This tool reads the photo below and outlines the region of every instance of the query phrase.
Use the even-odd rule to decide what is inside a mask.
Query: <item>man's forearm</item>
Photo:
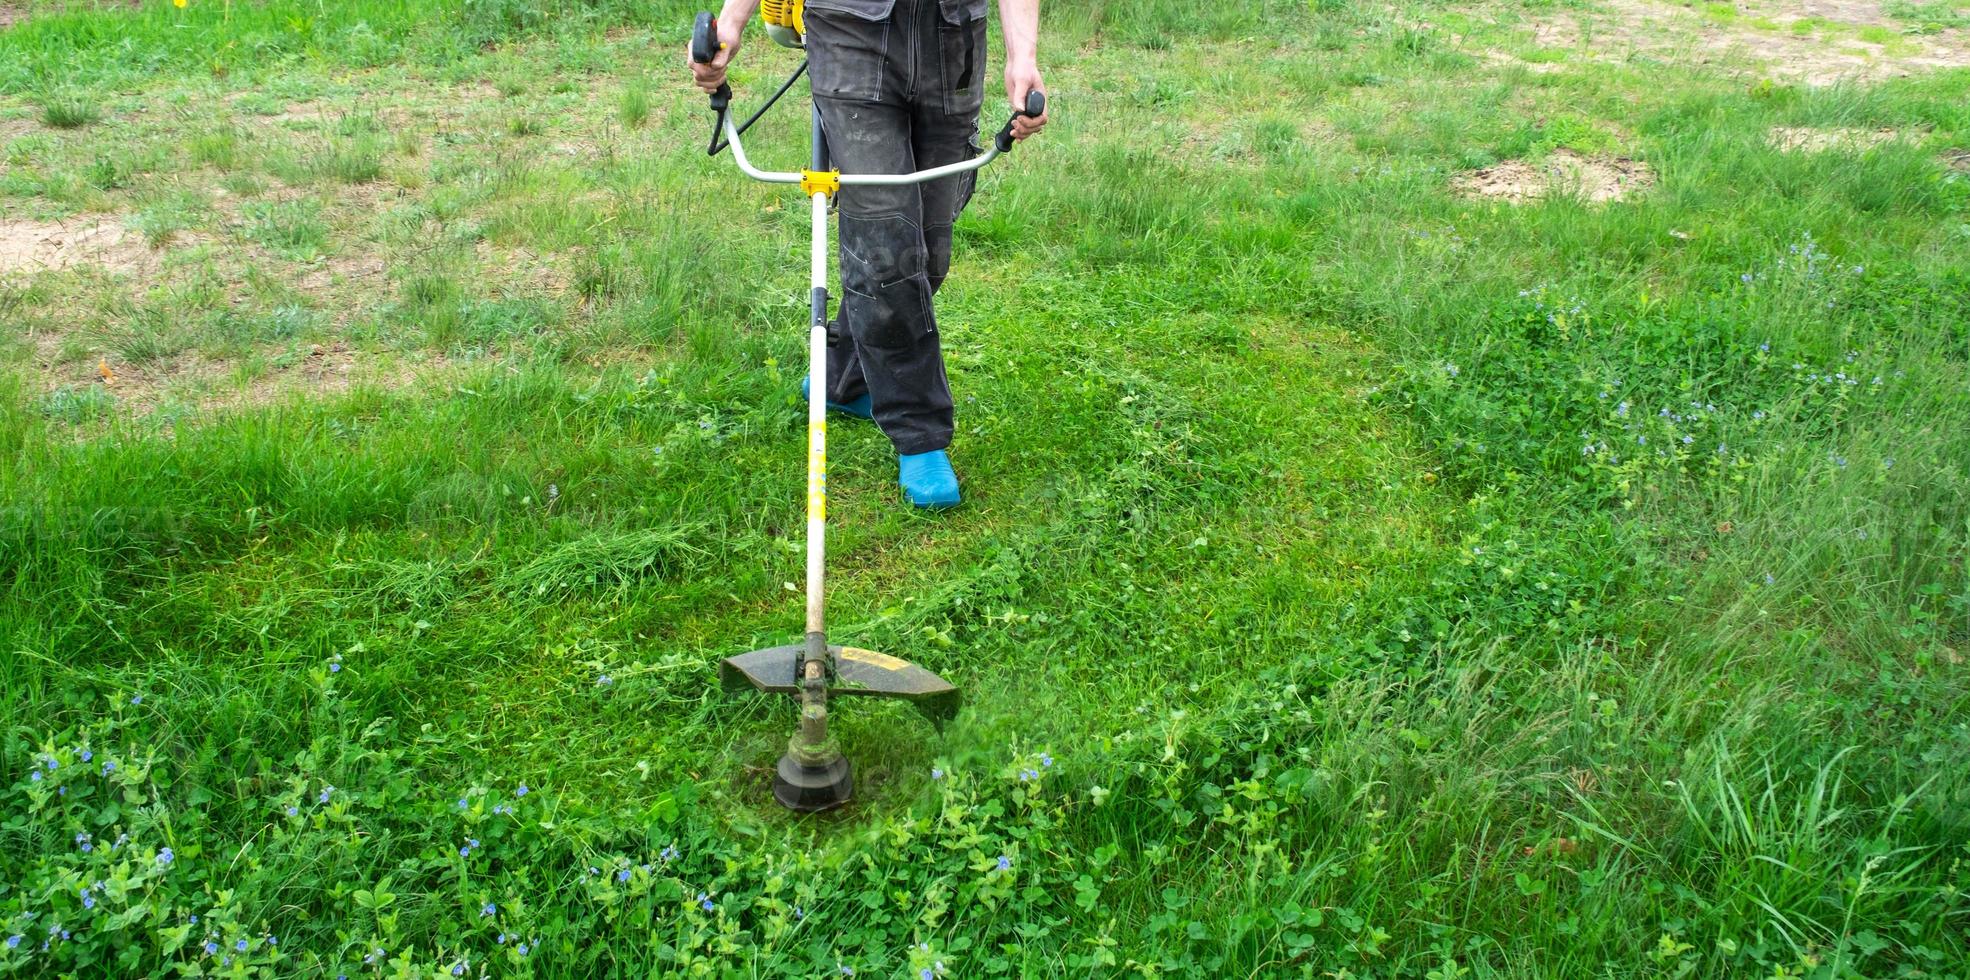
[[[721,26],[729,24],[737,26],[740,32],[743,32],[744,26],[749,23],[757,10],[760,0],[726,0],[717,20]]]
[[[1008,65],[1036,65],[1039,16],[1039,0],[999,0],[1000,17],[1005,47],[1005,55]]]

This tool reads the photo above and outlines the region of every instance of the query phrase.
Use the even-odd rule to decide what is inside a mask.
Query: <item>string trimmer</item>
[[[723,84],[709,98],[715,117],[708,154],[715,155],[729,145],[738,168],[756,181],[799,185],[812,203],[809,360],[806,563],[806,629],[804,643],[760,649],[728,658],[721,665],[721,684],[727,692],[748,690],[797,696],[800,706],[800,725],[776,768],[772,791],[781,804],[797,811],[822,811],[848,802],[853,792],[852,767],[828,732],[829,697],[859,695],[908,700],[940,728],[956,713],[961,697],[958,689],[929,670],[883,653],[828,644],[825,622],[826,404],[828,303],[828,215],[830,201],[841,186],[918,184],[984,167],[1013,146],[1011,118],[985,153],[970,160],[905,174],[844,174],[832,168],[818,109],[812,112],[811,167],[801,172],[762,171],[750,164],[740,136],[789,89],[807,67],[804,62],[754,115],[736,126],[730,116],[731,88]],[[802,47],[799,2],[773,0],[767,4],[768,33],[783,46]],[[700,12],[694,25],[690,55],[698,63],[710,63],[719,49],[713,15]],[[1045,109],[1044,94],[1034,91],[1019,115],[1039,117]]]

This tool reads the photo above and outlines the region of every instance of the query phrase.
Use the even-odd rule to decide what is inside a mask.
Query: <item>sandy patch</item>
[[[1846,82],[1868,82],[1938,69],[1970,67],[1970,31],[1949,28],[1927,36],[1901,33],[1906,24],[1886,15],[1884,3],[1873,0],[1740,0],[1729,18],[1709,17],[1700,5],[1661,0],[1605,0],[1598,9],[1584,15],[1561,9],[1538,12],[1530,25],[1534,44],[1544,48],[1571,48],[1579,58],[1608,62],[1650,61],[1706,66],[1721,72],[1817,86]],[[1872,29],[1875,37],[1887,32],[1884,44],[1859,38],[1862,29]],[[1487,60],[1497,63],[1518,60],[1489,53]],[[1804,31],[1793,29],[1800,21],[1810,21]]]
[[[1838,149],[1850,151],[1865,150],[1897,139],[1901,135],[1891,127],[1878,129],[1793,127],[1781,126],[1768,131],[1768,141],[1780,151],[1812,153]]]
[[[0,219],[0,277],[29,276],[39,272],[69,268],[79,264],[96,264],[113,271],[143,270],[155,263],[155,254],[144,244],[141,236],[116,222],[98,219],[71,219],[54,223],[20,219]]]
[[[1514,202],[1538,199],[1554,195],[1574,195],[1593,203],[1622,200],[1653,184],[1656,176],[1645,163],[1625,158],[1605,156],[1587,157],[1566,149],[1559,149],[1538,164],[1515,160],[1457,175],[1452,180],[1453,187],[1464,196],[1501,199]]]
[[[440,369],[447,364],[442,357],[423,365],[391,358],[373,359],[339,339],[323,344],[314,344],[297,357],[284,358],[247,381],[238,380],[236,363],[225,359],[206,359],[190,351],[144,364],[126,364],[112,357],[77,368],[65,383],[50,387],[50,394],[65,390],[75,392],[100,385],[111,396],[115,417],[142,419],[164,411],[171,416],[267,406],[297,395],[306,399],[342,395],[361,382],[392,389],[415,383],[424,369]]]
[[[1946,165],[1959,172],[1970,172],[1970,149],[1954,148],[1943,153],[1943,160]]]

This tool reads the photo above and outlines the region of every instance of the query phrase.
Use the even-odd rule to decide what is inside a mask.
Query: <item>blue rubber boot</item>
[[[827,407],[830,411],[865,420],[872,420],[872,396],[867,393],[848,403],[827,402]],[[804,404],[810,396],[810,380],[804,376],[801,387],[801,398]]]
[[[918,508],[928,510],[942,510],[955,507],[961,502],[958,481],[945,450],[935,450],[927,453],[899,456],[899,482],[911,503]]]

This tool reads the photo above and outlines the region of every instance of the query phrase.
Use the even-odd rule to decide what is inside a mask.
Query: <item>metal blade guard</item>
[[[854,647],[829,646],[833,670],[827,690],[829,696],[867,696],[908,701],[941,731],[961,707],[962,695],[957,688],[929,670],[883,653]],[[721,687],[728,695],[749,690],[798,697],[801,691],[798,675],[805,648],[798,644],[759,649],[724,659],[720,667]]]

